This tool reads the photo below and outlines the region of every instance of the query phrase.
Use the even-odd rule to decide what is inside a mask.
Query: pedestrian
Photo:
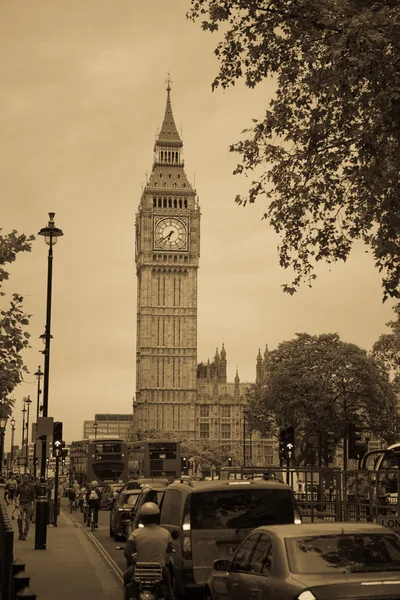
[[[16,491],[18,484],[16,479],[13,474],[14,473],[11,473],[6,485],[6,487],[5,500],[7,505],[13,502]],[[6,495],[7,492],[7,497]]]
[[[23,475],[22,482],[16,489],[15,496],[15,505],[18,510],[17,519],[18,517],[19,540],[26,540],[29,531],[31,518],[33,510],[33,503],[36,497],[36,491],[34,485],[31,484],[29,480],[29,476],[27,473]]]

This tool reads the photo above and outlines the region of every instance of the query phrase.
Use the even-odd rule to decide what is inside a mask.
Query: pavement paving
[[[16,520],[11,519],[13,507],[11,504],[7,510],[14,529],[14,560],[19,559],[26,564],[25,571],[30,578],[30,589],[35,593],[38,600],[122,600],[123,596],[121,585],[111,567],[104,562],[98,547],[90,541],[90,537],[83,528],[78,526],[62,508],[58,520],[58,527],[47,526],[47,550],[34,550],[35,525],[31,524],[30,530],[26,541],[18,540],[18,530]],[[67,504],[67,500],[62,499],[62,506]]]

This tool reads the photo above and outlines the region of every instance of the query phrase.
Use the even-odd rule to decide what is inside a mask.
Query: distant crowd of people
[[[26,541],[29,531],[31,522],[35,522],[36,501],[39,491],[39,478],[27,473],[21,475],[10,472],[6,481],[4,493],[4,500],[7,506],[13,506],[12,519],[18,519],[19,540]],[[54,526],[55,514],[59,515],[60,509],[60,501],[62,496],[67,496],[70,502],[77,505],[83,513],[85,522],[89,525],[89,516],[93,507],[96,528],[98,524],[98,513],[100,509],[101,492],[97,481],[93,481],[82,488],[76,480],[69,484],[64,481],[60,481],[58,486],[57,503],[55,497],[55,480],[52,478],[47,481],[47,525]]]

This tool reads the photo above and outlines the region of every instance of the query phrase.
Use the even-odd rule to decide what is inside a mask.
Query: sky
[[[277,248],[280,239],[262,217],[266,207],[262,202],[243,208],[234,203],[235,194],[247,192],[249,179],[232,174],[238,159],[228,150],[254,118],[261,117],[274,93],[273,82],[265,82],[252,91],[240,83],[228,90],[211,91],[211,84],[219,69],[213,51],[219,39],[186,18],[190,0],[68,0],[4,0],[0,4],[0,158],[1,229],[35,234],[48,223],[48,211],[56,212],[55,223],[65,233],[54,249],[51,362],[48,415],[64,422],[64,437],[68,442],[82,437],[84,420],[94,419],[94,413],[130,413],[135,389],[136,286],[134,251],[134,219],[147,173],[151,172],[155,134],[164,117],[168,72],[172,80],[172,108],[178,129],[182,128],[186,174],[198,192],[202,214],[198,309],[198,361],[211,359],[224,342],[228,363],[228,380],[233,380],[237,364],[241,381],[254,381],[257,350],[271,349],[302,331],[313,335],[337,332],[343,340],[370,350],[392,316],[392,302],[382,303],[381,280],[365,247],[357,244],[346,264],[319,265],[317,282],[291,296],[284,294],[281,285],[290,282],[290,274],[279,267]],[[43,362],[41,335],[44,331],[48,248],[38,235],[29,254],[20,255],[10,269],[10,279],[3,289],[9,294],[15,291],[25,296],[25,309],[31,316],[31,348],[23,354],[29,372],[15,391],[16,444],[21,442],[23,397],[32,396],[31,415],[36,413],[37,381],[33,374]],[[11,446],[8,426],[6,452]]]

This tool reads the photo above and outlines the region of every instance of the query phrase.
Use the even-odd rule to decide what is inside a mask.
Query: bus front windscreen
[[[121,462],[94,462],[93,465],[93,470],[97,478],[102,481],[106,483],[110,483],[117,482],[122,477],[124,469],[124,464]]]

